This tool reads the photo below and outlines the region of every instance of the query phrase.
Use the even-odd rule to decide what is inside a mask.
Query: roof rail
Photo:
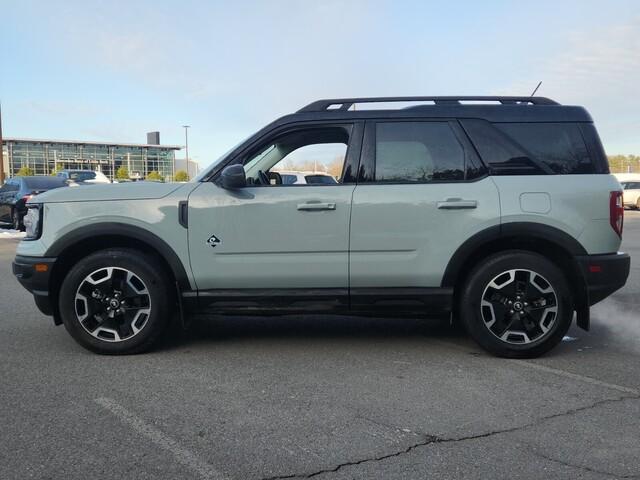
[[[375,97],[355,98],[327,99],[315,101],[299,110],[298,113],[305,112],[317,112],[329,110],[349,110],[355,103],[376,103],[399,102],[411,102],[430,101],[437,105],[461,105],[461,101],[497,102],[504,105],[558,105],[560,104],[546,97],[512,96],[417,96],[415,97]]]

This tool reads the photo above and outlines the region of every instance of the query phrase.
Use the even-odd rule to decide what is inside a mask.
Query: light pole
[[[184,125],[182,126],[185,130],[185,150],[186,162],[185,168],[188,173],[189,171],[189,162],[188,141],[188,128],[190,128],[190,126],[188,125]],[[175,171],[174,174],[175,176]]]

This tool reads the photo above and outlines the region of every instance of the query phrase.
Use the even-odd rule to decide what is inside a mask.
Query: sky
[[[539,81],[543,82],[538,94],[569,104],[585,106],[593,116],[608,154],[640,154],[640,1],[489,1],[266,0],[262,1],[131,0],[33,1],[0,0],[0,95],[4,137],[15,137],[145,143],[147,131],[160,130],[162,144],[184,145],[184,125],[189,124],[189,155],[202,167],[275,118],[296,110],[316,99],[361,96],[454,95],[529,95]]]

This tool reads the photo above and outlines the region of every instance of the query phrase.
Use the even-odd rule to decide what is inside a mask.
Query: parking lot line
[[[220,480],[229,478],[217,470],[208,463],[197,457],[194,453],[183,447],[174,439],[170,437],[123,407],[114,400],[109,398],[101,397],[93,401],[111,413],[124,423],[140,434],[147,438],[159,447],[173,454],[178,461],[196,473],[202,478],[209,480]]]
[[[529,361],[523,360],[510,360],[510,362],[519,365],[534,369],[540,371],[546,372],[594,385],[599,386],[624,393],[627,393],[636,396],[640,396],[640,392],[636,389],[631,388],[598,380],[591,377],[573,373],[551,367],[546,366]]]
[[[556,375],[597,386],[636,396],[640,396],[640,391],[636,389],[624,386],[601,381],[590,377],[543,365],[531,361],[523,360],[509,360],[505,359],[504,361],[517,365]],[[452,342],[439,340],[435,342],[462,351],[468,351],[468,348],[465,347]]]

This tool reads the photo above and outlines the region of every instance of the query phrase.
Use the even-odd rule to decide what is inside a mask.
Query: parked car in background
[[[37,195],[46,191],[57,188],[67,186],[66,180],[56,177],[34,176],[28,176],[26,177],[15,177],[7,180],[5,184],[0,188],[0,222],[11,224],[17,230],[24,230],[23,219],[27,211],[26,202]]]
[[[636,209],[640,209],[640,180],[636,181],[622,181],[621,184],[623,188],[623,199],[624,207],[632,208]]]
[[[324,172],[284,171],[278,171],[273,173],[278,173],[282,179],[282,185],[303,184],[338,184],[337,180],[329,174]]]
[[[89,184],[107,184],[112,183],[104,173],[98,171],[88,170],[62,170],[57,173],[57,176],[68,181],[70,186],[75,186]]]

